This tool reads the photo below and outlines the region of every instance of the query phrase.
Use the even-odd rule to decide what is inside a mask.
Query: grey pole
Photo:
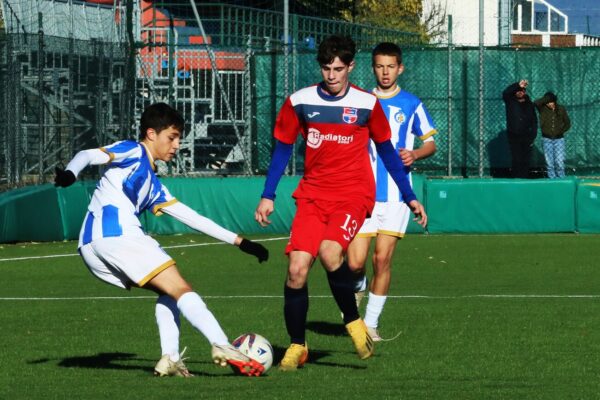
[[[484,139],[484,64],[484,0],[479,0],[479,177],[483,177]]]

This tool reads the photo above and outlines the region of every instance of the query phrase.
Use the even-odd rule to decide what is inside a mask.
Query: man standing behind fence
[[[534,101],[535,105],[538,109],[543,140],[543,146],[545,157],[548,178],[552,179],[557,178],[561,178],[565,176],[564,162],[565,156],[565,145],[564,134],[570,129],[571,123],[565,107],[557,103],[557,97],[554,93],[549,91],[541,98]]]
[[[510,85],[503,91],[503,97],[506,107],[507,130],[508,138],[512,161],[511,162],[511,170],[513,178],[529,178],[529,172],[530,162],[534,140],[537,134],[537,118],[534,104],[526,93],[526,89],[528,85],[528,80],[521,80]]]

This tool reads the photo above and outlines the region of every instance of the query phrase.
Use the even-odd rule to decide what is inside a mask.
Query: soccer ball
[[[232,345],[238,349],[242,353],[262,364],[265,368],[265,372],[272,366],[273,360],[273,349],[269,341],[264,337],[258,334],[252,333],[244,333],[233,341]]]

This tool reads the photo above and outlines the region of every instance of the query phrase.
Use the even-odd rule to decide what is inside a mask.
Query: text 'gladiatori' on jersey
[[[306,149],[304,161],[304,176],[293,195],[296,199],[307,198],[337,201],[350,198],[368,202],[367,207],[374,207],[375,184],[368,152],[366,151],[370,138],[379,143],[389,140],[391,136],[390,128],[384,112],[375,95],[352,85],[340,96],[329,96],[318,84],[299,90],[288,97],[282,106],[275,122],[274,138],[286,144],[295,144],[299,133],[306,142]]]
[[[325,141],[335,142],[339,144],[350,144],[353,140],[353,136],[345,136],[331,133],[323,134],[316,129],[310,127],[308,131],[307,142],[307,146],[313,148],[317,148]]]

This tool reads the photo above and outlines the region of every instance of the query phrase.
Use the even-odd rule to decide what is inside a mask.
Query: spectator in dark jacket
[[[516,178],[528,178],[529,172],[530,162],[534,140],[537,134],[537,118],[534,104],[526,93],[526,89],[528,84],[528,80],[521,80],[510,85],[503,91],[503,97],[506,107],[507,128],[509,145],[512,159],[512,176]]]
[[[564,135],[570,129],[571,123],[565,107],[557,103],[557,96],[552,92],[547,92],[542,98],[535,100],[534,104],[537,108],[539,113],[545,159],[546,163],[548,178],[561,178],[565,176],[564,159],[565,161],[565,144]]]

